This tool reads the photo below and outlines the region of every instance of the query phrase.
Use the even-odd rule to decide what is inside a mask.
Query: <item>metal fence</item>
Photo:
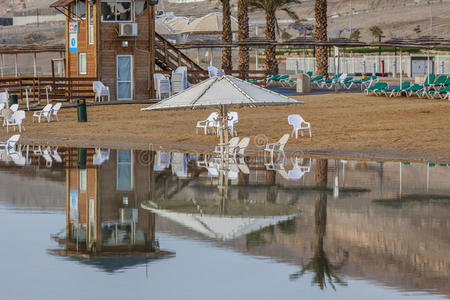
[[[365,55],[361,56],[329,57],[329,73],[333,74],[338,73],[346,73],[350,74],[363,73],[382,73],[382,63],[384,60],[384,70],[386,74],[392,74],[394,77],[399,75],[401,69],[402,70],[404,75],[411,77],[420,74],[425,74],[428,72],[426,63],[429,58],[433,73],[442,74],[450,73],[450,55],[433,55],[428,57],[427,55],[403,55],[400,61],[400,56],[388,55]],[[315,57],[291,57],[286,59],[286,73],[306,72],[311,71],[316,72],[317,70]],[[412,62],[420,62],[424,64],[423,69],[416,63]],[[402,66],[400,67],[401,62]]]

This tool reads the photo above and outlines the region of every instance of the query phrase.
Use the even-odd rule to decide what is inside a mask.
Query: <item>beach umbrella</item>
[[[185,34],[198,35],[207,35],[222,34],[222,28],[223,20],[221,12],[214,12],[206,15],[200,18],[195,19],[189,23],[182,29],[181,33]],[[231,16],[231,28],[233,32],[237,32],[238,28],[238,23],[237,19]]]
[[[228,108],[233,107],[250,107],[274,105],[280,105],[303,104],[303,101],[297,101],[280,94],[229,75],[212,77],[201,82],[179,93],[141,110],[147,111],[158,110],[190,110],[214,108],[218,108],[219,114],[219,122],[220,148],[221,156],[227,160],[228,156],[224,154],[228,152]]]

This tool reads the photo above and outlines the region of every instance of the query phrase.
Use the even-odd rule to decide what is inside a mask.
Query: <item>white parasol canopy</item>
[[[167,218],[208,237],[224,241],[234,239],[240,236],[245,235],[269,226],[278,224],[285,221],[292,219],[300,214],[296,214],[281,216],[246,217],[221,216],[194,214],[173,212],[165,209],[156,209],[142,203],[142,207],[160,216]]]
[[[214,12],[206,15],[200,18],[194,20],[188,24],[182,29],[182,33],[185,34],[203,35],[208,34],[221,34],[223,29],[223,20],[221,12]],[[236,18],[231,17],[231,28],[233,32],[237,32],[238,28],[238,23]]]
[[[163,110],[186,109],[192,109],[216,107],[221,105],[232,106],[248,106],[253,107],[257,106],[272,105],[303,104],[303,101],[297,101],[280,94],[229,75],[217,77],[213,77],[199,83],[173,96],[141,110]]]

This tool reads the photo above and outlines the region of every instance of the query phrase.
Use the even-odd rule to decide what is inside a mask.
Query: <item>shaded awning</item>
[[[76,1],[74,0],[59,0],[55,2],[50,5],[50,8],[55,8],[64,7],[62,8],[66,7],[72,3]]]

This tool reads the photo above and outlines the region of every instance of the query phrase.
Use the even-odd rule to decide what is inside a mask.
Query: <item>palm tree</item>
[[[286,12],[292,19],[298,20],[298,17],[296,13],[290,9],[289,4],[300,4],[300,0],[249,0],[249,7],[256,9],[261,9],[265,11],[266,18],[266,22],[265,35],[266,39],[274,41],[276,40],[276,28],[278,28],[276,17],[276,13],[278,10],[282,10]],[[266,73],[276,75],[278,72],[278,64],[276,58],[276,45],[267,45],[266,48]]]
[[[249,36],[249,28],[248,5],[248,0],[238,0],[238,10],[237,14],[238,24],[238,37],[240,41],[246,40]],[[239,54],[238,69],[241,73],[239,74],[244,78],[245,78],[249,69],[249,48],[245,46],[239,46]]]
[[[222,36],[222,40],[225,42],[231,43],[232,41],[231,17],[230,0],[221,0],[222,4],[223,13],[222,14],[223,27]],[[222,51],[222,68],[224,71],[229,72],[232,70],[232,49],[229,47],[224,47]]]
[[[315,0],[315,19],[316,21],[315,36],[318,41],[327,42],[327,0]],[[316,49],[317,71],[318,75],[320,75],[328,77],[328,54],[326,46],[316,46],[315,49]]]

